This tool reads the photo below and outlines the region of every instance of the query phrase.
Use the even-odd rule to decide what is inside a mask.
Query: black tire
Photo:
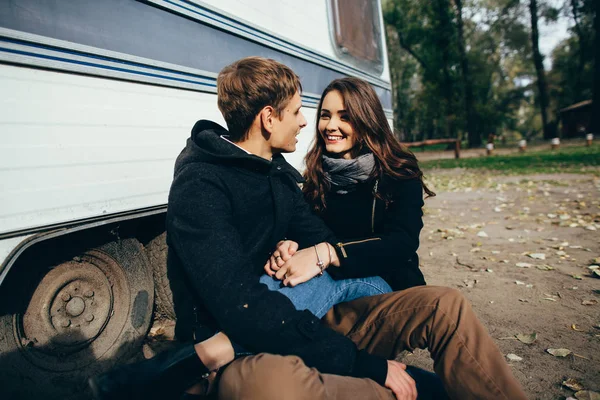
[[[32,273],[16,275],[28,277],[11,281],[11,287],[3,288],[3,302],[10,298],[23,305],[0,315],[0,385],[3,399],[82,399],[91,398],[86,379],[107,370],[141,353],[141,346],[152,320],[154,289],[148,261],[142,245],[135,239],[123,239],[86,251],[70,260],[53,265],[53,258],[41,259]],[[24,285],[20,290],[14,290],[15,286]],[[23,268],[32,266],[14,265]]]
[[[167,272],[167,254],[166,231],[161,234],[147,244],[146,250],[152,269],[155,287],[155,317],[161,319],[176,320],[173,296]]]

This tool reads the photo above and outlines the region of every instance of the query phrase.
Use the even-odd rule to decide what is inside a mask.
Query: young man
[[[435,367],[451,396],[463,399],[525,399],[524,395],[495,345],[458,291],[446,288],[422,287],[357,300],[337,306],[321,321],[308,311],[297,311],[289,299],[259,283],[266,261],[280,239],[289,238],[298,243],[300,249],[285,268],[295,280],[304,281],[314,277],[329,265],[344,268],[333,247],[336,240],[320,219],[311,213],[298,187],[301,177],[280,154],[295,151],[297,134],[307,124],[301,112],[300,80],[289,68],[272,60],[253,57],[240,60],[222,70],[218,78],[218,104],[230,131],[212,122],[200,121],[195,125],[186,147],[177,160],[167,216],[170,274],[184,284],[174,291],[178,339],[196,342],[130,367],[125,367],[92,380],[92,385],[99,398],[152,398],[184,390],[202,375],[233,360],[233,352],[224,343],[222,334],[211,337],[216,329],[225,332],[232,341],[257,354],[236,359],[224,370],[219,383],[219,399],[238,399],[415,399],[417,394],[414,382],[405,370],[405,365],[391,360],[404,349],[429,348],[435,361]],[[202,345],[207,337],[214,341],[211,346]]]

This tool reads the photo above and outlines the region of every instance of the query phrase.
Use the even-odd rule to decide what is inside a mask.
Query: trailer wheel
[[[167,274],[167,253],[166,232],[156,237],[147,244],[146,249],[152,269],[155,287],[156,317],[171,320],[176,320],[176,316],[174,306],[174,301],[169,278]]]
[[[0,384],[8,393],[8,398],[84,398],[87,391],[87,378],[111,368],[116,364],[126,361],[135,353],[141,353],[141,344],[149,328],[152,318],[154,288],[147,258],[142,246],[136,239],[126,239],[109,243],[54,266],[46,265],[41,278],[21,290],[9,290],[16,303],[23,302],[24,306],[19,311],[0,315]]]

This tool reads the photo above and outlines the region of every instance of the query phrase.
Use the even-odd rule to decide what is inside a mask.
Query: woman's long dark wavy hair
[[[306,169],[304,175],[306,182],[303,187],[304,196],[317,212],[321,212],[326,208],[325,199],[325,194],[330,188],[324,177],[322,157],[326,151],[324,139],[318,129],[322,106],[325,96],[332,91],[338,91],[342,96],[349,121],[357,138],[358,144],[350,151],[353,158],[357,157],[363,151],[365,146],[374,154],[375,166],[371,178],[374,179],[386,175],[396,179],[419,179],[427,196],[436,196],[423,182],[423,174],[413,153],[404,147],[394,135],[389,125],[379,98],[370,84],[356,77],[347,77],[332,81],[323,92],[317,110],[316,135],[311,148],[305,158]]]

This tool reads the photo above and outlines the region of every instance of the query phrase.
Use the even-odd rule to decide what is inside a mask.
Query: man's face
[[[302,102],[299,92],[295,94],[284,108],[279,118],[275,117],[273,129],[270,139],[271,146],[274,153],[290,153],[296,151],[296,145],[298,141],[296,137],[302,128],[306,126],[307,122],[304,116],[300,110],[302,106]]]

